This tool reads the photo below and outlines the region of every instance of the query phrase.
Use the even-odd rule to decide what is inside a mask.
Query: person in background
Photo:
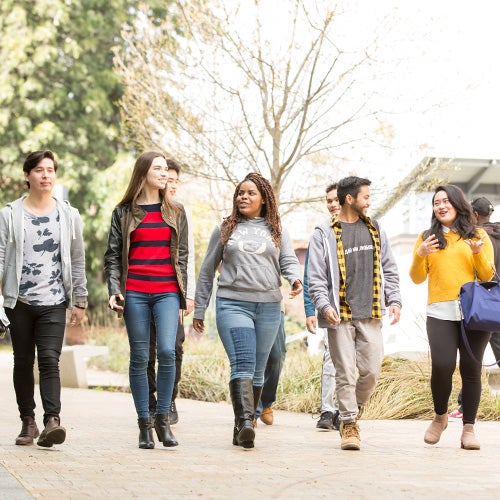
[[[322,368],[321,385],[321,408],[320,417],[315,427],[322,430],[339,430],[340,426],[340,414],[335,393],[335,368],[331,359],[328,341],[328,329],[322,327],[319,332],[322,334],[324,347]],[[306,318],[306,328],[311,333],[316,334],[317,330],[317,324],[316,311],[313,303],[309,295],[309,284],[307,270],[309,255],[309,251],[307,249],[304,268],[304,279],[303,283],[304,289],[304,306]],[[333,183],[326,187],[326,206],[331,216],[337,216],[340,212],[340,206],[337,194],[337,184]]]
[[[480,197],[473,200],[471,204],[474,214],[477,220],[477,224],[483,228],[488,234],[491,240],[493,247],[495,268],[498,276],[500,268],[500,222],[490,222],[490,217],[494,210],[493,204],[486,197]],[[490,344],[493,354],[498,365],[500,368],[500,332],[492,332],[490,339]],[[449,420],[462,421],[463,417],[462,394],[462,389],[458,397],[459,408],[448,414]]]
[[[388,305],[391,325],[399,321],[401,305],[398,270],[386,235],[377,221],[373,221],[366,215],[370,204],[370,180],[351,175],[338,181],[337,192],[341,208],[338,215],[316,227],[309,245],[308,275],[309,279],[309,294],[318,312],[318,326],[328,328],[328,337],[330,352],[336,371],[336,387],[341,420],[340,429],[342,450],[360,450],[361,442],[357,421],[360,409],[366,404],[374,389],[381,371],[383,352],[382,319],[385,305]]]
[[[186,309],[185,293],[187,280],[188,247],[187,222],[183,208],[170,200],[166,192],[167,174],[167,161],[163,154],[156,152],[145,152],[137,158],[125,195],[113,211],[104,264],[109,294],[109,307],[122,313],[125,321],[130,347],[130,362],[129,371],[130,385],[138,417],[139,435],[139,448],[152,449],[155,445],[152,433],[152,422],[149,412],[149,390],[147,373],[151,316],[153,316],[156,329],[156,346],[158,362],[157,387],[157,412],[154,419],[154,426],[159,441],[166,447],[178,446],[178,442],[171,431],[168,418],[175,376],[175,344],[180,309]]]
[[[431,388],[435,415],[424,436],[425,444],[437,444],[448,423],[448,403],[452,388],[452,377],[456,367],[457,349],[460,356],[459,365],[463,391],[463,429],[461,437],[461,447],[470,450],[481,449],[474,432],[474,426],[481,395],[481,363],[476,362],[465,347],[461,331],[461,314],[458,296],[462,285],[475,279],[490,280],[494,273],[494,259],[491,241],[484,230],[476,226],[471,207],[460,188],[452,184],[437,186],[432,199],[433,208],[430,227],[417,238],[409,275],[417,285],[428,279],[427,330],[431,356]],[[490,336],[490,332],[464,330],[475,359],[482,359]]]
[[[169,410],[169,422],[171,426],[175,424],[179,421],[178,413],[175,401],[178,394],[178,386],[181,376],[181,372],[183,356],[183,344],[185,339],[184,320],[184,316],[191,314],[194,308],[195,272],[194,242],[191,212],[184,206],[187,221],[188,239],[188,247],[189,251],[188,255],[187,276],[186,301],[186,309],[180,313],[178,324],[175,347],[175,377],[172,398]],[[153,318],[151,318],[150,345],[150,350],[148,366],[149,402],[149,408],[150,414],[154,419],[157,405],[156,394],[156,331]],[[169,199],[174,200],[176,195],[179,181],[180,166],[174,159],[167,159],[167,184],[166,188]]]
[[[284,325],[285,314],[283,301],[282,300],[281,318],[277,337],[271,349],[264,373],[264,382],[261,397],[257,406],[255,417],[256,421],[260,417],[261,421],[267,425],[272,425],[274,422],[274,415],[272,405],[276,400],[278,386],[280,375],[285,361],[286,353],[286,335]]]
[[[232,213],[213,231],[199,275],[196,288],[193,327],[199,333],[203,333],[205,312],[210,300],[215,273],[221,264],[216,297],[216,320],[218,332],[229,359],[231,370],[229,386],[234,415],[233,444],[247,448],[253,448],[255,439],[254,420],[256,408],[261,395],[265,368],[273,344],[278,333],[281,319],[281,275],[285,277],[291,285],[290,298],[296,297],[302,290],[300,266],[289,235],[282,227],[275,196],[269,181],[257,173],[249,173],[236,187],[233,197]]]
[[[23,167],[24,176],[29,192],[0,211],[0,268],[1,286],[5,310],[10,326],[14,358],[13,380],[22,427],[20,434],[16,439],[16,445],[31,445],[38,436],[37,444],[45,448],[65,442],[66,429],[60,425],[61,391],[59,364],[66,324],[66,309],[71,309],[70,326],[76,326],[83,320],[87,303],[87,297],[82,219],[77,210],[69,205],[54,198],[53,194],[58,166],[54,155],[50,150],[31,152],[26,158]],[[35,348],[38,359],[40,392],[44,414],[43,418],[44,428],[40,434],[35,420],[34,381]]]

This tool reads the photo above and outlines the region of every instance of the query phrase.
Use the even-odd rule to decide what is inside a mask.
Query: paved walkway
[[[63,389],[62,423],[67,429],[67,442],[49,449],[15,446],[14,440],[20,428],[11,381],[12,354],[0,351],[0,499],[46,498],[50,499],[123,498],[202,498],[206,499],[329,498],[367,499],[388,498],[442,498],[467,499],[498,498],[500,487],[500,422],[481,422],[476,427],[483,448],[476,452],[459,449],[460,424],[451,422],[438,446],[424,445],[422,437],[427,423],[420,421],[361,421],[362,451],[340,451],[338,432],[318,432],[310,415],[275,411],[275,425],[269,427],[260,423],[257,430],[256,448],[248,451],[231,445],[232,411],[229,405],[178,400],[180,422],[173,428],[180,445],[172,450],[158,445],[154,450],[138,450],[136,420],[131,394],[79,389]],[[41,409],[36,418],[41,426]]]

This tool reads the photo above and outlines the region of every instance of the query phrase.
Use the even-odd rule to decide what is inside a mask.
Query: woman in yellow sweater
[[[474,433],[474,425],[481,394],[481,365],[471,357],[464,345],[461,333],[461,315],[458,298],[460,289],[463,284],[474,280],[476,275],[479,280],[490,280],[494,273],[494,259],[491,241],[483,229],[476,227],[472,209],[461,190],[452,184],[436,187],[432,201],[433,209],[430,228],[422,233],[416,241],[410,273],[412,280],[418,284],[428,279],[427,332],[430,347],[432,367],[431,386],[435,415],[424,436],[424,441],[429,444],[437,444],[448,423],[448,402],[452,387],[452,376],[456,366],[457,348],[460,355],[459,367],[463,386],[463,429],[461,437],[461,447],[467,449],[479,449],[480,445]],[[476,358],[481,361],[491,333],[465,330],[472,352]]]

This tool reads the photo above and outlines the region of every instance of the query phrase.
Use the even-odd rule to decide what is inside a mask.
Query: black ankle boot
[[[173,447],[179,445],[176,439],[171,431],[170,426],[168,419],[168,413],[166,414],[156,414],[155,418],[154,425],[157,435],[159,441],[163,442],[163,446],[168,447]]]
[[[146,417],[144,418],[138,418],[138,425],[140,430],[139,435],[139,448],[146,449],[153,449],[155,445],[153,438],[151,417]]]
[[[22,417],[22,428],[20,433],[15,442],[16,445],[29,445],[33,444],[35,438],[39,437],[39,431],[36,424],[34,418],[30,416]]]
[[[254,448],[255,433],[253,420],[255,416],[252,383],[252,379],[235,379],[230,382],[230,391],[235,419],[235,426],[233,430],[233,444],[247,448]]]
[[[60,426],[60,420],[58,416],[52,416],[48,418],[44,428],[37,442],[37,446],[47,447],[51,447],[55,444],[60,444],[64,442],[66,435],[66,431],[64,427]]]

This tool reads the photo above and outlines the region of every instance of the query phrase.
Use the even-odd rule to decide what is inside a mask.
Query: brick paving
[[[2,408],[0,415],[0,499],[40,498],[45,499],[132,498],[201,498],[205,499],[330,498],[339,497],[351,499],[404,498],[430,498],[477,499],[498,498],[500,486],[500,422],[479,422],[476,427],[482,446],[480,452],[461,450],[459,446],[461,424],[451,421],[438,446],[425,445],[422,437],[428,422],[410,420],[390,421],[360,421],[362,448],[360,452],[339,450],[340,438],[338,432],[320,432],[315,429],[315,420],[309,415],[276,411],[274,426],[258,425],[255,450],[244,450],[231,444],[232,411],[230,405],[181,400],[177,404],[181,420],[173,428],[180,445],[174,449],[157,445],[153,451],[137,449],[138,432],[131,394],[81,389],[62,389],[62,423],[67,429],[67,442],[50,449],[16,446],[14,441],[20,427],[11,380],[12,355],[0,351],[0,389]],[[37,423],[41,426],[41,409],[37,415]],[[37,393],[37,410],[42,407]]]

